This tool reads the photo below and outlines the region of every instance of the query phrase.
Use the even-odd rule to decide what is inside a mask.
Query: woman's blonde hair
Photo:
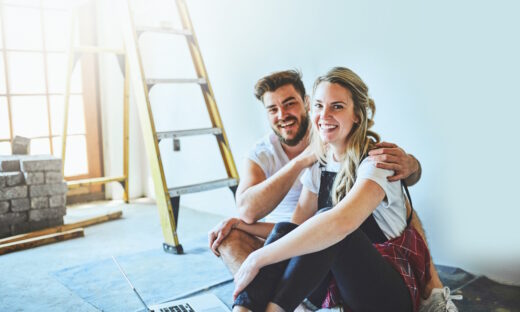
[[[343,67],[334,67],[324,75],[317,78],[314,84],[313,91],[313,99],[319,84],[323,82],[338,84],[351,92],[354,105],[354,112],[359,121],[355,123],[346,140],[348,140],[345,151],[342,151],[343,159],[338,159],[341,163],[341,167],[335,179],[331,193],[334,206],[343,198],[352,187],[355,181],[357,168],[362,159],[375,144],[380,141],[379,135],[369,129],[374,125],[375,104],[373,99],[368,96],[368,88],[359,76],[350,69]],[[311,142],[321,164],[325,164],[326,160],[327,146],[321,139],[315,125],[312,128]]]

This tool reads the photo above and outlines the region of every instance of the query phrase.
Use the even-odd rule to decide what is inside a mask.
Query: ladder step
[[[176,138],[186,136],[192,136],[210,134],[217,135],[222,134],[222,129],[218,128],[201,128],[199,129],[180,130],[174,131],[157,132],[157,139],[159,140],[169,138]]]
[[[185,194],[199,192],[218,188],[236,186],[238,184],[236,179],[232,178],[223,179],[212,181],[196,184],[170,188],[168,190],[170,197],[181,196],[179,195]]]
[[[137,28],[136,26],[136,30],[137,34],[147,32],[164,33],[178,35],[191,36],[192,32],[186,29],[177,29],[169,27],[156,27],[142,26],[138,26]]]
[[[167,78],[163,79],[146,79],[146,83],[149,85],[162,84],[166,84],[185,83],[193,83],[203,85],[207,84],[206,79],[202,78],[176,78],[170,79]]]
[[[93,46],[79,46],[74,48],[75,52],[88,53],[113,53],[123,55],[125,54],[125,51],[122,49],[103,47]]]

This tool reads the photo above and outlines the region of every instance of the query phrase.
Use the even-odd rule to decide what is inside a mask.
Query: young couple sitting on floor
[[[210,246],[217,256],[221,256],[235,276],[234,311],[304,311],[337,306],[353,311],[457,311],[447,288],[443,288],[431,260],[423,231],[410,203],[405,181],[412,179],[414,184],[420,177],[419,162],[391,143],[380,143],[379,135],[371,130],[374,123],[375,103],[368,95],[368,88],[358,75],[348,68],[336,67],[316,79],[311,100],[307,97],[299,73],[292,71],[279,72],[263,78],[256,84],[256,95],[264,104],[275,136],[270,135],[257,145],[249,157],[237,193],[237,204],[242,218],[231,218],[218,225],[209,234]],[[277,223],[256,222],[267,216]],[[278,222],[290,214],[290,220]]]

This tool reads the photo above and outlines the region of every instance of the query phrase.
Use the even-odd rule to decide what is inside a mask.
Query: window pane
[[[0,20],[0,48],[3,48],[3,42],[2,38],[3,34],[2,29],[2,24]]]
[[[45,41],[47,50],[64,50],[68,47],[69,35],[68,29],[70,25],[69,24],[69,13],[62,11],[48,10],[44,12]]]
[[[68,127],[68,135],[77,134],[85,134],[85,129],[84,114],[83,99],[82,95],[71,95],[69,104]],[[51,116],[52,130],[53,134],[62,135],[64,111],[63,113],[64,101],[64,96],[51,96]]]
[[[48,67],[48,74],[49,92],[54,93],[64,93],[65,90],[67,70],[67,60],[68,56],[64,53],[53,53],[47,55]],[[71,87],[71,92],[76,93],[81,92],[82,88],[82,85],[81,74],[82,76],[81,61],[76,62],[72,76]]]
[[[50,154],[50,142],[48,138],[42,138],[40,139],[33,139],[31,140],[30,149],[30,154],[33,155]]]
[[[85,136],[81,135],[82,136],[68,136],[66,144],[65,169],[65,176],[73,176],[88,173],[88,165],[86,145],[86,141]],[[54,138],[53,143],[55,147],[55,155],[61,158],[61,137],[59,138]]]
[[[10,142],[0,142],[0,155],[10,155],[12,154],[11,150],[11,146]]]
[[[130,1],[134,12],[135,25],[160,26],[178,28],[182,28],[182,26],[178,12],[174,1],[154,0],[141,0],[137,1]]]
[[[4,22],[6,41],[6,47],[12,49],[35,49],[42,50],[41,26],[40,11],[39,9],[15,7],[6,6],[4,9]]]
[[[14,135],[18,135],[26,137],[47,136],[49,135],[48,131],[48,127],[46,103],[46,98],[42,96],[15,96],[11,98],[11,104],[13,123],[13,129]]]
[[[7,105],[7,101],[6,97],[1,96],[3,97],[0,97],[0,139],[10,139],[9,122],[8,109]]]
[[[47,8],[51,8],[66,9],[71,7],[71,1],[73,5],[74,4],[77,3],[69,0],[44,0],[43,2],[42,0],[43,6],[43,7]]]
[[[5,72],[4,61],[3,56],[0,56],[0,92],[1,94],[5,94],[6,93],[5,76]],[[0,39],[1,41],[1,37]]]
[[[53,137],[53,155],[56,157],[61,158],[62,146],[62,136],[57,136],[59,137]]]
[[[8,54],[8,59],[10,79],[10,83],[11,93],[45,93],[45,88],[43,58],[43,54],[28,53],[12,52]]]
[[[33,6],[39,6],[40,4],[40,0],[3,0],[4,5],[5,4],[9,4]]]

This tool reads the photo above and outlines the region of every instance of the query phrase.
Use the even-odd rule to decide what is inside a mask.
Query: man
[[[263,138],[251,151],[241,174],[241,180],[236,193],[236,202],[240,217],[226,219],[208,233],[209,245],[215,255],[220,256],[233,275],[250,253],[262,246],[274,223],[284,221],[290,221],[302,189],[299,177],[303,170],[314,163],[316,159],[307,149],[309,142],[310,129],[309,114],[309,99],[306,94],[304,85],[298,72],[289,70],[271,74],[259,80],[255,87],[255,95],[264,105],[273,133]],[[369,152],[369,156],[375,160],[378,167],[395,171],[394,175],[387,178],[391,181],[405,179],[407,185],[413,185],[419,180],[421,171],[419,162],[412,156],[407,154],[395,144],[383,142],[378,144],[378,148]],[[430,271],[432,278],[425,292],[429,295],[433,289],[442,289],[442,284],[432,263]],[[449,294],[435,290],[426,302],[443,300],[449,302]],[[411,223],[424,238],[424,231],[415,213]],[[257,222],[265,218],[265,222]]]

